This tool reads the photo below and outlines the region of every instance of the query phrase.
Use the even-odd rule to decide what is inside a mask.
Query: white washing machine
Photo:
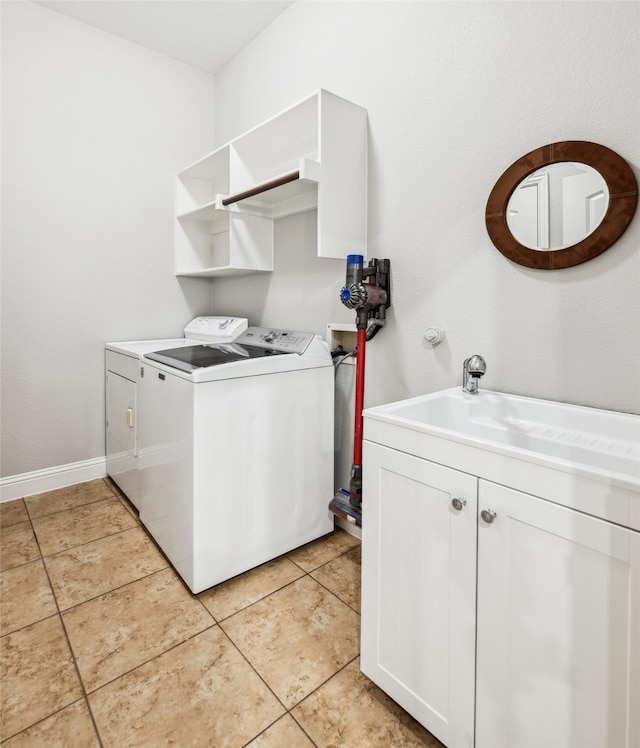
[[[209,343],[230,342],[247,329],[248,319],[230,316],[205,316],[194,319],[184,328],[184,338],[116,342],[105,344],[106,435],[106,461],[107,473],[136,507],[140,509],[140,482],[138,450],[138,433],[139,423],[137,402],[140,373],[140,360],[145,353],[165,348],[199,345],[204,341]]]
[[[328,347],[319,337],[309,333],[251,327],[230,344],[170,348],[142,355],[139,389],[140,518],[191,590],[197,593],[332,531],[333,517],[327,507],[333,491],[334,371]]]

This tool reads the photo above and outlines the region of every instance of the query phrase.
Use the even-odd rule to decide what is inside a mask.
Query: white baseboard
[[[2,478],[0,478],[0,503],[92,480],[106,477],[106,457],[101,457],[78,462]]]

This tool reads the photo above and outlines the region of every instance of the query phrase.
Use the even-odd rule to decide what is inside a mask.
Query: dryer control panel
[[[247,329],[248,323],[248,319],[228,316],[202,316],[194,319],[184,328],[185,339],[195,340],[210,344],[216,344],[230,342],[234,340],[240,334]]]
[[[241,345],[248,345],[289,353],[295,353],[302,355],[314,337],[313,333],[256,327],[249,327],[244,333],[237,338],[235,342]]]

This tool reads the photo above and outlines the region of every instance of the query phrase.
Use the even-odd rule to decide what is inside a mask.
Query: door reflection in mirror
[[[534,172],[521,181],[509,199],[507,210],[507,224],[514,237],[527,248],[546,251],[562,249],[578,243],[591,234],[603,220],[609,203],[609,193],[606,182],[597,170],[583,163],[561,162],[548,165]]]

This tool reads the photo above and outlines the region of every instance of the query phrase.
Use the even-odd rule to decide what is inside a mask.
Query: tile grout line
[[[213,621],[213,624],[177,643],[160,653],[155,655],[144,662],[140,663],[90,691],[87,688],[82,677],[79,667],[57,599],[43,558],[43,562],[61,622],[83,694],[98,740],[100,748],[103,748],[102,738],[90,702],[89,695],[95,693],[114,682],[157,659],[167,652],[171,651],[204,632],[218,625],[214,617],[210,612],[206,611]],[[108,591],[90,599],[95,600],[116,590],[120,590],[141,580],[167,570],[169,567],[173,572],[173,568],[168,566]],[[64,610],[69,611],[83,604],[89,600]]]
[[[61,713],[71,707],[82,702],[86,704],[96,733],[96,737],[101,747],[103,747],[97,728],[95,724],[85,695],[79,696],[79,698],[64,706],[57,709],[11,735],[6,736],[1,742],[0,745],[4,745],[7,741],[12,740],[49,719]]]
[[[188,590],[189,594],[199,602],[213,622],[211,625],[179,642],[144,662],[139,664],[89,692],[84,684],[64,620],[62,611],[53,587],[45,559],[89,544],[98,540],[127,532],[140,526],[157,549],[157,545],[146,529],[132,513],[132,517],[136,522],[136,526],[105,535],[70,548],[58,551],[45,557],[43,553],[33,525],[33,520],[23,497],[22,499],[38,550],[39,558],[17,566],[23,566],[38,560],[42,563],[56,607],[57,613],[62,626],[81,689],[82,697],[34,723],[34,725],[65,709],[81,700],[86,704],[99,742],[102,747],[102,739],[89,702],[89,694],[98,691],[117,680],[147,664],[205,632],[217,626],[226,638],[267,688],[285,711],[282,715],[258,734],[252,737],[247,745],[267,730],[286,715],[290,715],[298,727],[305,735],[314,747],[318,748],[315,742],[293,715],[291,712],[345,668],[359,657],[359,653],[326,679],[302,699],[289,709],[279,698],[245,655],[238,645],[233,641],[222,626],[221,622],[225,621],[242,611],[295,583],[306,576],[334,597],[344,605],[358,615],[361,614],[341,598],[337,594],[311,575],[341,557],[351,552],[359,544],[356,544],[337,554],[328,560],[307,571],[287,554],[282,554],[281,558],[286,558],[300,570],[301,575],[295,579],[267,593],[222,619],[218,620],[197,596]],[[140,578],[119,586],[69,607],[64,612],[71,610],[85,603],[125,587],[166,570],[166,566],[161,569],[146,574]],[[71,510],[109,499],[107,496],[105,499],[99,499],[58,511],[67,511]],[[119,496],[115,494],[112,488],[104,481],[112,495],[128,510]],[[162,551],[159,549],[167,562],[169,568],[173,568]],[[60,512],[53,512],[42,517],[51,516]],[[21,732],[34,726],[30,725],[19,732]],[[180,576],[175,576],[182,582]]]
[[[295,723],[299,727],[315,748],[318,748],[317,744],[295,718],[291,712],[305,700],[352,662],[360,655],[359,651],[355,658],[346,663],[297,703],[289,708],[285,705],[269,685],[253,664],[226,631],[222,624],[237,614],[249,608],[306,577],[330,593],[351,610],[355,610],[311,575],[312,572],[316,571],[349,552],[356,546],[352,547],[308,571],[303,568],[286,553],[277,558],[286,558],[301,570],[302,575],[281,586],[223,618],[218,620],[218,626],[228,640],[285,710],[285,713],[272,722],[245,744],[244,748],[287,715],[291,716]]]
[[[114,496],[105,496],[100,498],[66,507],[35,516],[32,516],[25,499],[25,504],[30,521],[37,520],[56,515],[66,511],[72,511],[89,505],[106,501],[110,501],[117,498]]]
[[[95,693],[110,684],[157,659],[166,653],[171,651],[201,634],[219,625],[214,616],[205,607],[205,612],[211,619],[213,623],[201,630],[188,636],[180,641],[173,644],[161,652],[140,663],[102,684],[91,690],[86,691],[87,695]],[[168,566],[145,575],[141,577],[114,588],[95,597],[64,610],[65,613],[82,605],[86,602],[96,600],[115,591],[121,590],[140,581],[169,570],[174,574],[177,580],[182,583],[190,594],[190,592],[180,577],[175,571],[172,566]],[[61,613],[61,617],[64,623],[64,620]]]
[[[166,571],[168,569],[173,570],[172,567],[165,566],[160,569],[155,570],[129,581],[105,591],[60,610],[61,614],[62,615],[79,607],[87,603],[92,602],[112,593],[118,591],[150,577]]]
[[[88,694],[70,638],[58,601],[43,555],[42,559],[44,568],[59,615],[60,621],[75,668],[77,677],[90,718],[93,725],[100,748],[103,748],[102,738],[88,698]]]
[[[78,681],[82,695],[80,699],[77,699],[46,716],[36,722],[29,725],[12,737],[26,730],[60,712],[81,700],[85,702],[100,748],[103,748],[102,740],[88,699],[88,695],[81,674],[75,654],[73,650],[56,595],[49,574],[35,529],[30,514],[28,514],[37,547],[44,570],[56,608],[58,618],[61,626]],[[51,616],[47,618],[52,618],[55,616]]]
[[[303,732],[310,740],[314,748],[318,748],[317,744],[299,724],[291,714],[291,710],[299,704],[295,704],[294,707],[288,708],[277,695],[241,649],[234,641],[220,624],[218,624],[221,631],[231,644],[253,671],[285,711],[271,723],[258,733],[251,738],[248,742],[243,745],[243,748],[246,748],[255,740],[287,715],[291,716]]]
[[[104,501],[109,501],[114,499],[119,501],[119,497],[115,496],[112,491],[110,496],[105,496],[59,509],[32,517],[27,500],[33,496],[22,497],[22,501],[24,502],[27,513],[30,520],[36,520],[58,514],[65,511],[70,511]],[[34,494],[33,497],[40,495],[41,494]]]
[[[46,565],[45,558],[49,558],[61,553],[81,547],[97,540],[101,540],[104,538],[113,536],[136,528],[128,528],[114,533],[110,533],[94,540],[60,551],[55,554],[51,554],[48,556],[44,556],[40,544],[31,516],[27,510],[27,519],[23,524],[30,524],[39,555],[39,558],[25,563],[33,563],[40,561],[44,570],[54,603],[56,607],[56,612],[50,616],[46,616],[15,631],[20,631],[35,623],[52,618],[57,616],[63,631],[78,680],[82,694],[80,698],[60,708],[29,725],[13,735],[7,737],[13,737],[29,729],[81,700],[86,704],[90,716],[99,744],[102,748],[103,744],[101,735],[97,725],[89,699],[89,694],[97,691],[110,683],[112,683],[127,674],[132,672],[142,666],[156,659],[166,652],[170,651],[186,641],[190,640],[199,634],[212,628],[218,624],[214,616],[205,608],[207,615],[211,617],[213,624],[210,626],[180,642],[177,643],[168,649],[131,669],[102,685],[92,691],[88,691],[84,682],[72,644],[64,620],[63,614],[50,577],[48,569]],[[95,600],[105,595],[128,586],[136,582],[154,575],[169,568],[174,572],[173,568],[169,565],[163,568],[120,586],[107,591],[101,594],[65,609],[64,612],[74,609],[91,600]],[[87,502],[87,504],[80,504],[76,507],[72,507],[61,511],[68,511],[97,502]],[[58,512],[54,512],[49,515],[42,516],[51,516]],[[137,523],[136,527],[142,526]],[[23,566],[27,564],[21,564],[18,566]],[[24,502],[24,498],[21,500]]]
[[[87,692],[87,697],[96,693],[124,677],[149,664],[155,660],[183,645],[200,635],[218,626],[214,619],[213,623],[200,631],[189,636],[181,641],[176,643],[145,661],[136,665],[128,670],[120,674],[108,681]]]
[[[307,577],[338,599],[338,601],[345,605],[359,616],[359,612],[354,610],[350,605],[341,599],[338,595],[310,575],[314,572],[354,549],[353,547],[309,571],[305,570],[290,559],[304,573],[299,577],[278,588],[218,621],[220,629],[230,642],[277,700],[285,710],[285,713],[244,744],[243,748],[247,748],[251,742],[268,730],[285,716],[289,715],[315,748],[319,748],[317,744],[298,721],[292,713],[302,703],[321,688],[360,656],[360,651],[350,660],[333,673],[308,694],[290,708],[285,705],[269,685],[257,669],[223,627],[222,623],[228,620],[238,613],[248,609],[259,602]],[[286,554],[282,556],[289,558]]]
[[[318,580],[313,577],[310,577],[327,591],[335,597],[342,603],[348,607],[348,608],[359,616],[361,616],[361,612],[357,610],[350,604],[344,600],[334,591]]]
[[[359,650],[357,655],[356,655],[337,670],[337,671],[327,678],[312,691],[304,697],[289,710],[288,713],[294,720],[299,727],[307,734],[306,730],[304,728],[292,713],[295,709],[301,705],[314,694],[318,692],[322,688],[331,680],[353,663],[361,656]],[[312,740],[312,741],[316,747],[316,743]]]

